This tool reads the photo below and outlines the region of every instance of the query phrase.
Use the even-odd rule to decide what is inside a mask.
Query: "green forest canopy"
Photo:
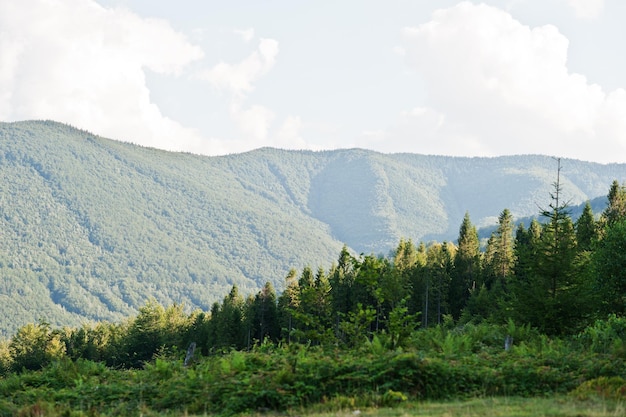
[[[344,243],[352,257],[360,253],[387,256],[402,237],[416,242],[455,241],[458,225],[467,211],[479,226],[497,223],[497,211],[506,206],[514,218],[536,215],[538,202],[547,201],[554,175],[554,161],[548,157],[456,158],[403,154],[387,155],[361,150],[302,152],[267,149],[221,157],[207,157],[161,151],[113,141],[55,122],[0,123],[0,336],[9,337],[22,325],[42,319],[55,327],[105,320],[118,322],[134,314],[152,297],[161,305],[183,304],[189,309],[210,310],[235,284],[242,295],[255,294],[268,281],[281,292],[290,268],[326,266],[334,262]],[[604,194],[613,178],[626,178],[625,164],[602,165],[564,159],[561,184],[574,205]]]

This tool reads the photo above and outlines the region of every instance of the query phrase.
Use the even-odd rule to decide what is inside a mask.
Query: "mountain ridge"
[[[178,303],[207,310],[236,283],[244,293],[253,293],[268,280],[280,291],[289,268],[330,266],[345,243],[355,253],[389,253],[402,237],[416,240],[454,240],[465,211],[478,226],[489,226],[504,207],[520,218],[538,214],[538,205],[547,206],[557,166],[550,156],[454,157],[407,154],[385,154],[363,149],[345,149],[330,151],[297,151],[263,148],[239,154],[212,157],[163,151],[108,139],[53,121],[0,122],[0,299],[6,307],[0,307],[0,334],[9,334],[19,325],[43,318],[55,325],[75,325],[84,320],[119,320],[132,313],[150,297],[164,304]],[[563,158],[561,177],[566,198],[576,204],[607,194],[611,181],[626,179],[626,165],[593,163]]]

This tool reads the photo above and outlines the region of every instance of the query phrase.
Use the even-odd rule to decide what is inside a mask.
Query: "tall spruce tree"
[[[517,281],[515,290],[516,302],[515,309],[518,320],[532,325],[549,334],[561,334],[574,331],[584,318],[587,304],[585,296],[584,284],[577,255],[578,255],[574,225],[570,216],[568,203],[563,201],[560,174],[561,169],[560,160],[558,159],[557,179],[553,184],[553,190],[550,194],[551,202],[548,209],[541,210],[541,215],[547,219],[536,246],[535,260],[529,264],[527,281]]]
[[[424,317],[425,315],[424,308],[427,295],[428,285],[428,276],[426,267],[427,261],[427,251],[425,243],[421,241],[417,248],[416,264],[409,270],[404,272],[408,277],[408,283],[410,298],[407,306],[409,314],[416,314],[422,312],[422,320],[424,323]]]
[[[584,251],[591,251],[592,243],[597,240],[598,236],[597,224],[596,223],[591,205],[589,201],[587,201],[581,215],[575,223],[577,245],[579,250]]]
[[[496,286],[502,289],[506,287],[507,280],[513,272],[515,261],[513,232],[514,228],[513,218],[509,209],[504,209],[499,216],[497,228],[488,241],[485,257],[484,268],[484,281],[488,289],[492,289]]]
[[[345,244],[340,253],[336,266],[331,268],[329,280],[331,285],[332,290],[333,310],[335,314],[335,324],[338,325],[340,317],[338,316],[344,315],[351,311],[354,304],[353,295],[353,288],[358,262],[349,252]]]
[[[261,342],[267,339],[273,342],[277,341],[280,334],[280,328],[278,320],[277,304],[276,293],[271,283],[267,282],[263,288],[256,294],[253,301],[249,312],[248,312],[251,330],[250,328],[249,340]]]
[[[478,278],[480,271],[480,245],[477,231],[475,226],[471,223],[469,213],[466,212],[459,231],[458,245],[456,253],[454,257],[454,268],[452,272],[449,294],[450,312],[454,319],[458,319],[469,298],[471,289],[476,288]]]
[[[600,304],[598,309],[602,316],[609,314],[617,314],[623,316],[626,312],[626,251],[624,247],[626,240],[626,219],[612,223],[607,227],[603,237],[594,251],[592,257],[592,264],[595,277],[595,282],[596,290],[599,296]]]
[[[488,241],[481,268],[482,282],[478,290],[473,292],[471,297],[480,296],[482,300],[489,299],[489,318],[501,322],[505,322],[507,318],[503,313],[509,302],[509,284],[514,273],[515,262],[514,241],[513,233],[514,227],[512,214],[508,209],[504,209],[499,216],[497,229],[491,235]],[[471,300],[472,308],[476,308],[476,300]],[[482,306],[481,315],[486,309]]]
[[[548,281],[549,296],[554,299],[557,297],[557,292],[561,286],[560,281],[567,282],[571,273],[575,257],[576,242],[574,228],[570,214],[568,202],[562,202],[562,187],[560,183],[560,175],[561,167],[559,158],[558,162],[557,179],[553,184],[554,190],[550,195],[552,201],[549,205],[549,209],[542,210],[541,215],[548,219],[542,234],[542,247],[539,253],[540,259],[539,266],[540,272]]]
[[[278,299],[277,313],[281,334],[281,338],[289,343],[291,342],[291,336],[294,328],[296,328],[294,313],[299,306],[299,292],[297,274],[297,270],[291,268],[285,279],[286,287]]]
[[[536,266],[537,258],[537,253],[539,249],[539,244],[541,236],[542,227],[538,220],[533,218],[527,230],[523,223],[520,223],[516,232],[515,243],[515,263],[514,270],[515,278],[514,282],[528,282],[530,276],[533,272]]]
[[[614,180],[610,188],[608,195],[608,206],[602,214],[602,221],[604,225],[609,226],[625,218],[626,218],[626,190],[624,186],[620,185],[618,181]]]
[[[441,324],[444,314],[449,314],[449,289],[450,281],[454,265],[453,261],[456,249],[453,244],[444,241],[443,243],[436,243],[429,246],[427,250],[426,279],[426,286],[423,315],[423,323],[426,328],[430,324]]]
[[[234,348],[241,349],[245,346],[245,332],[243,326],[243,311],[245,302],[239,291],[237,286],[233,285],[229,294],[225,297],[220,310],[210,319],[216,321],[215,331],[216,337],[216,347],[224,349]]]

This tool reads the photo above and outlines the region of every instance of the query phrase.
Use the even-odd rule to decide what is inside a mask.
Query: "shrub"
[[[626,351],[623,340],[626,340],[626,318],[620,317],[612,314],[605,320],[597,320],[593,325],[586,328],[583,332],[578,335],[578,340],[587,348],[596,353],[605,353],[616,354],[621,356],[625,356]]]
[[[622,401],[626,400],[626,380],[620,377],[600,377],[585,382],[579,385],[571,394],[574,398],[581,400],[587,400],[596,397],[608,400]]]

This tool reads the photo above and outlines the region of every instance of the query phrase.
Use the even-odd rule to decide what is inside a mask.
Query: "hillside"
[[[252,293],[269,280],[280,290],[289,268],[329,266],[345,243],[356,252],[388,253],[402,236],[420,240],[454,239],[466,210],[478,226],[491,224],[503,208],[509,208],[516,217],[535,215],[539,206],[547,206],[557,164],[548,156],[517,156],[493,158],[455,158],[406,154],[388,155],[362,150],[343,150],[318,152],[265,149],[221,157],[208,157],[149,149],[110,140],[55,122],[0,123],[0,335],[10,334],[21,324],[43,319],[54,325],[76,325],[86,320],[118,320],[132,313],[151,296],[162,304],[183,303],[190,308],[208,309],[236,283],[244,294]],[[566,196],[574,205],[607,193],[612,180],[626,180],[626,164],[604,165],[563,159],[562,183]]]

